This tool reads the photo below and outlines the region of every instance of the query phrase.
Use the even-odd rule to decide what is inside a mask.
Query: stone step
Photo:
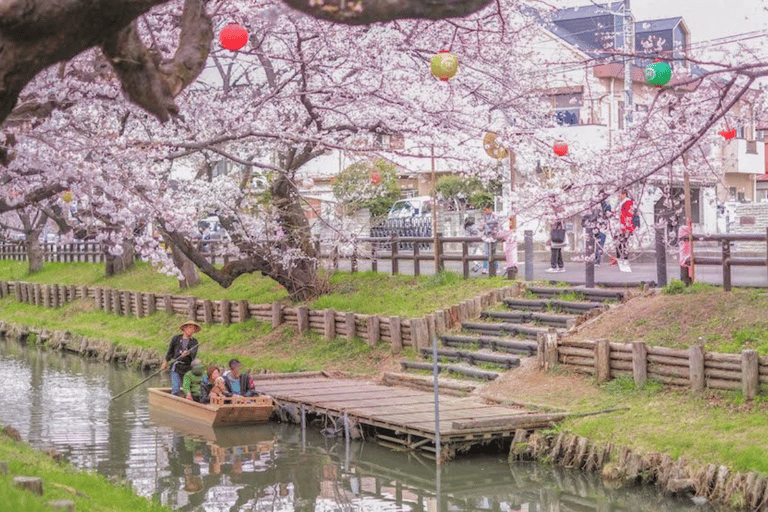
[[[482,370],[456,365],[450,365],[443,363],[438,363],[438,370],[440,373],[445,372],[460,376],[464,376],[484,380],[493,380],[499,377],[499,373],[483,370]],[[411,369],[424,370],[433,371],[433,363],[406,361],[400,361],[401,366],[404,370]]]
[[[574,287],[544,287],[528,286],[526,291],[540,297],[546,298],[568,293],[577,293],[584,297],[586,301],[599,302],[613,301],[622,302],[626,299],[626,292],[622,290],[609,290],[596,288]]]
[[[577,324],[577,318],[572,315],[560,315],[526,311],[497,311],[485,310],[481,312],[481,318],[504,320],[515,323],[528,323],[537,322],[543,325],[567,329]]]
[[[491,336],[502,336],[509,335],[536,340],[539,333],[544,333],[549,332],[550,327],[534,327],[520,324],[510,323],[469,322],[463,322],[461,325],[464,330]]]
[[[587,302],[565,301],[554,299],[525,299],[509,298],[504,300],[504,304],[509,308],[515,310],[538,311],[546,311],[553,309],[572,314],[580,315],[598,309],[603,309],[608,307],[600,302]]]
[[[448,360],[452,362],[457,362],[464,361],[471,365],[475,365],[479,363],[486,363],[498,365],[503,367],[507,370],[520,366],[520,358],[516,356],[501,355],[489,353],[461,350],[439,349],[437,353],[439,360]],[[421,356],[428,359],[433,357],[433,350],[429,348],[421,348]]]

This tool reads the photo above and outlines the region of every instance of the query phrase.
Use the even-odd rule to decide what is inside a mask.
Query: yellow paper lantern
[[[447,81],[457,73],[458,69],[458,61],[457,57],[446,50],[441,50],[439,53],[434,55],[431,59],[431,73],[437,78],[443,81]]]

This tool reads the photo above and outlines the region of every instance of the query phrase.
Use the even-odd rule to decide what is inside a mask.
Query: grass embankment
[[[208,324],[197,336],[201,343],[200,355],[206,362],[222,364],[235,355],[250,369],[282,372],[327,369],[337,369],[366,374],[376,372],[379,364],[392,357],[389,347],[382,344],[372,348],[361,340],[336,339],[327,341],[316,335],[298,335],[287,326],[273,332],[269,325],[250,320],[227,326]],[[312,309],[334,308],[339,311],[352,311],[363,314],[398,315],[405,317],[417,317],[476,295],[489,288],[504,286],[509,283],[500,278],[463,280],[460,276],[450,273],[416,278],[408,276],[394,276],[368,272],[356,274],[337,273],[330,278],[331,292],[307,304]],[[200,286],[179,292],[177,279],[155,272],[149,265],[140,264],[129,273],[109,278],[103,277],[103,265],[87,263],[47,263],[44,270],[31,276],[26,275],[26,263],[2,261],[0,265],[0,280],[102,286],[126,290],[189,295],[212,300],[247,300],[253,303],[265,303],[278,300],[289,304],[288,293],[271,279],[256,275],[244,275],[226,290],[204,275]],[[53,310],[20,303],[11,297],[0,300],[0,320],[57,330],[68,330],[75,334],[130,346],[155,349],[163,353],[171,336],[179,332],[177,327],[185,318],[159,312],[149,317],[138,319],[107,314],[95,308],[93,301],[77,301]]]
[[[636,390],[631,378],[621,377],[598,387],[598,391],[590,396],[575,399],[566,391],[547,397],[546,403],[573,412],[585,412],[618,407],[629,407],[629,411],[566,420],[557,427],[557,431],[569,431],[597,442],[629,447],[638,452],[664,452],[676,459],[682,457],[689,461],[725,465],[736,471],[755,471],[768,474],[768,446],[765,441],[768,436],[768,399],[759,396],[752,404],[745,404],[740,394],[735,392],[714,392],[698,397],[681,388],[665,388],[660,383],[651,381],[641,390]],[[595,385],[585,377],[585,386]]]
[[[592,339],[603,338],[622,343],[642,340],[651,345],[679,348],[686,348],[695,344],[703,345],[706,352],[737,353],[744,349],[754,349],[762,356],[768,355],[768,293],[763,289],[735,289],[727,293],[721,288],[699,282],[686,289],[679,281],[673,281],[659,294],[633,299],[627,307],[615,308],[598,317],[580,336]]]
[[[8,463],[9,473],[0,475],[0,496],[2,496],[2,510],[32,512],[50,512],[49,501],[67,500],[75,503],[75,509],[79,512],[100,512],[111,511],[120,512],[128,510],[135,512],[165,512],[171,510],[157,503],[138,496],[126,485],[113,485],[102,475],[78,470],[69,464],[62,465],[21,442],[15,442],[0,432],[0,460]],[[15,476],[40,477],[43,483],[43,495],[39,496],[29,491],[17,488],[12,484]]]
[[[740,392],[709,391],[703,396],[692,395],[688,389],[666,387],[650,380],[643,389],[637,391],[631,377],[622,377],[597,387],[592,379],[584,378],[584,385],[597,389],[594,393],[576,397],[567,390],[545,395],[530,394],[529,399],[534,403],[545,403],[575,412],[583,412],[621,406],[631,407],[628,412],[568,420],[558,427],[600,442],[609,442],[639,450],[665,452],[676,458],[681,457],[706,463],[724,464],[737,471],[755,471],[768,474],[768,394],[766,388],[750,403],[745,403]],[[591,339],[605,338],[621,343],[642,340],[651,345],[679,348],[701,343],[708,352],[737,353],[744,349],[753,349],[763,356],[768,354],[768,295],[765,290],[741,289],[725,292],[720,288],[700,283],[686,289],[673,281],[661,294],[633,299],[628,305],[613,309],[601,316],[579,336]]]

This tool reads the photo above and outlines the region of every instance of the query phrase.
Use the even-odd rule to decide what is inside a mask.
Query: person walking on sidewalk
[[[486,258],[483,262],[483,274],[488,274],[488,263],[490,256],[490,252],[491,243],[494,242],[499,228],[499,222],[497,216],[493,213],[491,205],[487,204],[483,207],[482,224],[482,234],[484,241],[484,246]]]
[[[550,246],[551,252],[551,267],[545,271],[551,273],[556,273],[565,272],[562,254],[562,248],[566,246],[565,239],[565,230],[563,222],[561,220],[557,220],[551,225],[550,237],[546,244]]]
[[[631,268],[628,261],[629,257],[629,240],[635,229],[634,217],[635,211],[635,204],[628,196],[627,189],[621,189],[619,193],[619,209],[620,230],[617,241],[617,254],[619,270],[622,272],[631,272]]]

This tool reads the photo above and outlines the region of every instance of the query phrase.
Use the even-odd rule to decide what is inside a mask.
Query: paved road
[[[656,263],[632,263],[632,273],[620,272],[617,266],[603,265],[595,268],[595,280],[598,285],[637,285],[641,283],[657,283]],[[550,266],[545,262],[535,262],[533,276],[535,280],[546,280],[578,284],[585,284],[585,264],[576,262],[565,262],[565,272],[552,274],[544,271]],[[765,267],[749,267],[741,266],[732,268],[732,286],[768,287],[768,272]],[[712,284],[722,285],[722,266],[705,266],[699,265],[696,269],[696,280]],[[680,267],[669,263],[667,270],[667,282],[680,277]],[[413,262],[400,260],[399,265],[399,273],[409,275],[413,275]],[[422,261],[420,267],[421,274],[426,275],[435,273],[433,261]],[[388,273],[392,270],[388,260],[378,261],[378,271]],[[358,260],[358,271],[367,271],[371,269],[370,260]],[[461,264],[457,262],[446,262],[446,269],[461,273]],[[339,267],[343,270],[350,270],[350,260],[339,260]],[[525,267],[521,264],[519,277],[525,278]],[[481,278],[486,276],[478,273],[471,276]]]

